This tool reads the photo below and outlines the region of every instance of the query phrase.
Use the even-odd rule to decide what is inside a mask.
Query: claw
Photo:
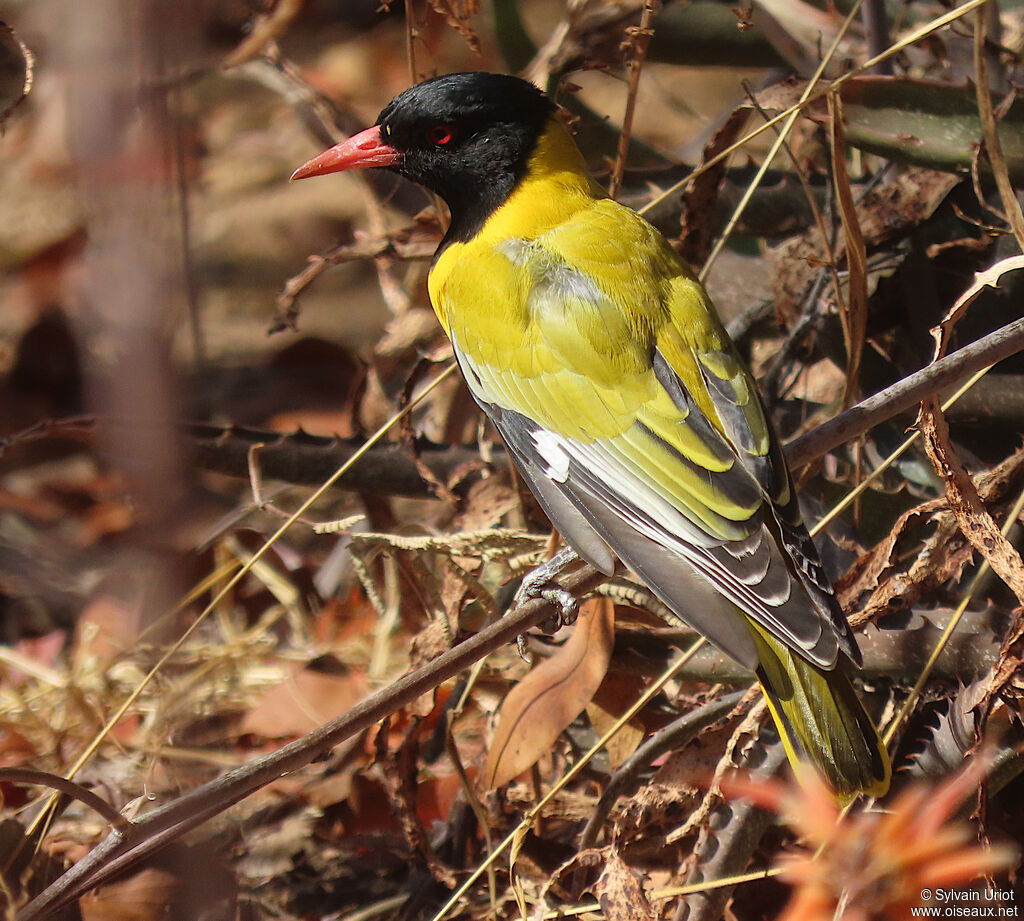
[[[579,614],[579,601],[568,591],[554,584],[555,577],[569,565],[580,558],[572,548],[565,547],[550,559],[530,572],[523,580],[515,597],[515,604],[521,604],[533,598],[540,598],[552,604],[558,612],[552,632],[559,627],[573,623]],[[521,636],[518,641],[521,655],[525,647],[525,642]]]

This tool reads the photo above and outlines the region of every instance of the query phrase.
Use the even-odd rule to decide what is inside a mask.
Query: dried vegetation
[[[972,0],[952,11],[923,1],[856,7],[778,0],[734,8],[723,2],[444,0],[394,2],[157,4],[45,0],[0,4],[0,233],[0,640],[0,900],[16,919],[197,919],[686,918],[905,919],[925,888],[974,887],[1012,909],[1021,841],[1024,564],[1017,549],[1024,492],[1024,247],[1021,64],[1024,6]],[[426,301],[424,276],[444,220],[424,194],[383,174],[288,186],[287,174],[316,150],[364,125],[412,77],[463,69],[517,70],[556,90],[596,173],[667,233],[703,272],[783,431],[821,547],[866,654],[862,691],[890,737],[898,772],[890,798],[843,815],[819,788],[792,783],[748,674],[660,619],[658,602],[625,576],[608,584],[581,568],[566,583],[589,598],[576,626],[546,637],[542,604],[508,609],[517,578],[552,551],[549,528],[450,367],[451,355]]]

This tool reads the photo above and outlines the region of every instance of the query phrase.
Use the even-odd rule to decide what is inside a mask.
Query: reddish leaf
[[[614,610],[610,599],[597,599],[584,605],[571,638],[555,655],[543,662],[512,690],[503,703],[483,776],[483,783],[489,790],[503,785],[528,768],[550,749],[561,733],[588,704],[603,679],[611,656],[613,638]]]

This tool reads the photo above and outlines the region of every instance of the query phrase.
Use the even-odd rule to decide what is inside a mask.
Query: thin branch
[[[631,51],[628,67],[630,76],[626,104],[615,164],[609,184],[609,196],[616,200],[620,190],[632,132],[632,127],[640,78],[648,46],[652,35],[651,20],[656,10],[660,5],[660,0],[644,0],[640,23],[638,27],[628,30],[628,38],[625,44]]]
[[[927,396],[955,383],[963,377],[1024,350],[1024,318],[1020,318],[932,364],[865,400],[821,426],[787,443],[784,453],[791,468],[801,467],[883,422],[914,406]]]

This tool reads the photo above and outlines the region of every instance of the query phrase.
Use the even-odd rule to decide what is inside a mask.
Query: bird
[[[862,656],[802,518],[794,484],[753,378],[730,339],[703,285],[659,230],[631,209],[611,199],[595,180],[553,100],[530,82],[503,73],[472,72],[443,75],[410,86],[384,107],[374,125],[320,154],[293,172],[293,180],[374,166],[392,171],[441,196],[451,217],[428,274],[428,294],[472,395],[499,432],[517,469],[571,552],[610,576],[620,560],[664,603],[670,613],[755,673],[796,773],[812,765],[841,800],[884,794],[891,774],[887,750],[850,681]]]

